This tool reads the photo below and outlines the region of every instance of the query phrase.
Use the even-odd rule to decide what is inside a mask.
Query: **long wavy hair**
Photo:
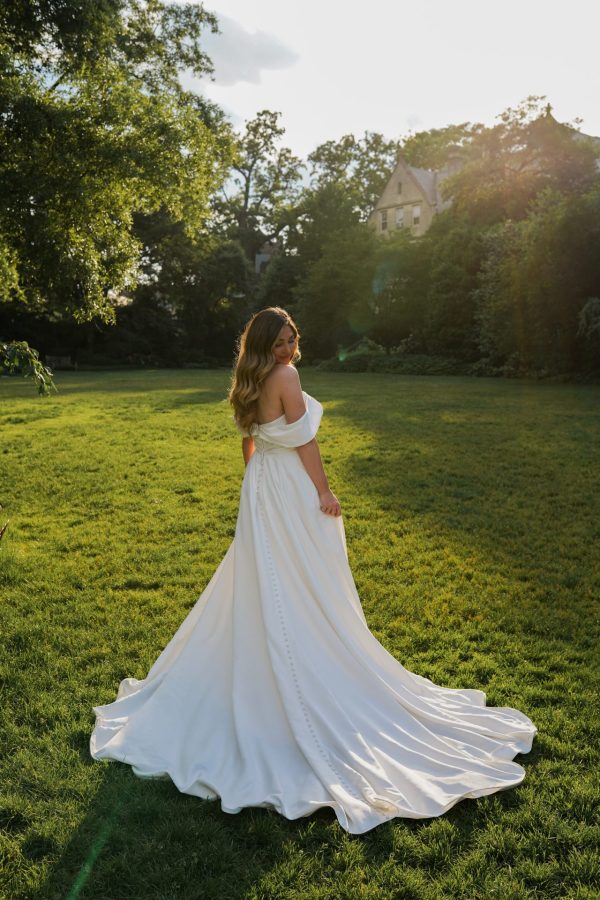
[[[257,417],[257,403],[264,380],[277,363],[272,349],[282,327],[288,324],[298,340],[301,333],[290,315],[281,307],[267,307],[254,314],[245,326],[236,343],[236,357],[230,386],[227,399],[233,408],[236,421],[242,429],[249,430]],[[291,362],[296,363],[302,356],[297,347]]]

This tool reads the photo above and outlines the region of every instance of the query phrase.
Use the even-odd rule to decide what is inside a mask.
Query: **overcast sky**
[[[558,120],[570,122],[581,116],[581,131],[600,136],[600,0],[412,0],[374,0],[354,7],[346,0],[214,0],[203,5],[218,16],[222,35],[207,34],[203,46],[214,61],[216,81],[185,79],[186,84],[214,99],[226,112],[238,130],[262,108],[281,112],[286,134],[283,142],[303,158],[320,143],[352,132],[359,138],[366,131],[382,132],[387,139],[397,139],[410,133],[467,121],[493,124],[496,116],[531,95],[546,95]]]

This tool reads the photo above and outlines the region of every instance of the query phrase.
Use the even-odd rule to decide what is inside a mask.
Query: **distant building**
[[[414,235],[422,235],[428,230],[434,216],[449,206],[451,202],[442,200],[440,187],[444,180],[462,167],[463,160],[459,150],[449,154],[445,167],[439,170],[430,170],[411,166],[400,156],[395,168],[368,221],[373,224],[377,233],[381,235],[396,229],[409,228]]]
[[[437,171],[410,166],[403,158],[399,157],[397,164],[368,220],[374,227],[377,234],[383,236],[401,228],[410,229],[413,234],[420,236],[428,230],[435,215],[451,206],[451,201],[442,199],[440,187],[444,180],[461,169],[464,164],[464,158],[459,147],[449,152],[445,166]],[[577,131],[566,125],[561,126],[573,132],[574,140],[591,139],[598,147],[599,157],[595,163],[600,171],[600,137],[590,136]],[[547,105],[544,117],[559,125],[552,115],[551,106]]]

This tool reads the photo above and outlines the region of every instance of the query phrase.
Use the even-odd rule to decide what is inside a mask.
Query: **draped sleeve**
[[[306,409],[303,415],[297,420],[292,423],[286,423],[283,417],[275,422],[269,423],[267,427],[261,426],[261,435],[265,440],[278,445],[293,448],[306,444],[314,438],[319,428],[323,412],[322,404],[310,395],[303,391]]]

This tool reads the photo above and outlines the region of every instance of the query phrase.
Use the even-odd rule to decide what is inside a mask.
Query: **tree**
[[[467,122],[457,125],[451,125],[441,128],[418,132],[403,139],[400,143],[400,152],[408,164],[415,167],[435,170],[443,168],[446,163],[450,152],[469,147],[475,136],[481,133],[484,126],[478,123],[472,124]]]
[[[305,276],[294,290],[297,301],[297,313],[302,332],[307,344],[308,358],[327,357],[337,352],[339,347],[351,343],[368,332],[373,323],[373,310],[370,302],[375,266],[375,255],[377,239],[373,231],[365,223],[356,223],[342,231],[331,233],[324,244],[319,259],[311,265]]]
[[[600,297],[589,297],[579,313],[578,320],[577,338],[581,347],[581,362],[583,368],[600,370]]]
[[[474,295],[484,254],[482,230],[466,216],[456,211],[446,211],[434,219],[431,227],[423,237],[424,251],[429,260],[428,288],[426,293],[422,335],[427,352],[444,354],[474,360],[478,357],[478,337],[475,316],[476,305]]]
[[[338,182],[328,182],[321,186],[305,188],[290,220],[286,249],[291,253],[298,254],[305,264],[311,264],[317,261],[322,254],[324,246],[331,236],[354,226],[361,221],[352,197],[348,193],[345,186]]]
[[[412,235],[407,228],[390,234],[388,239],[378,242],[375,260],[375,273],[372,284],[374,317],[369,336],[384,347],[391,349],[410,339],[414,349],[425,350],[425,329],[426,299],[430,282],[431,260],[431,246],[425,243],[422,238]]]
[[[21,374],[25,377],[31,377],[41,393],[48,393],[50,388],[56,389],[51,377],[51,372],[39,359],[39,354],[24,341],[14,341],[10,343],[0,343],[0,366],[3,374]]]
[[[386,140],[380,133],[365,132],[364,137],[358,140],[351,134],[345,135],[337,141],[329,141],[320,145],[309,155],[308,160],[312,164],[311,175],[311,186],[315,191],[330,184],[337,184],[342,186],[347,196],[352,202],[360,222],[367,220],[384,188],[389,176],[389,171],[396,163],[399,147],[398,141]]]
[[[278,238],[287,225],[289,211],[299,195],[298,184],[301,180],[302,162],[287,148],[278,146],[278,142],[285,131],[278,121],[281,113],[263,110],[253,119],[246,122],[245,133],[237,139],[230,183],[222,187],[221,194],[213,197],[213,221],[215,226],[230,238],[240,243],[249,261],[253,263],[255,255],[265,241]]]
[[[489,225],[509,219],[521,219],[526,216],[531,202],[545,188],[574,193],[584,191],[596,177],[596,159],[599,153],[598,145],[575,130],[573,125],[556,122],[549,105],[543,106],[544,97],[530,96],[515,109],[509,108],[499,116],[500,122],[491,128],[482,128],[473,134],[471,140],[465,147],[465,164],[461,170],[444,181],[441,189],[444,198],[451,198],[456,212],[468,214],[475,222]]]
[[[0,11],[0,106],[3,126],[0,141],[0,270],[3,275],[0,300],[16,301],[41,314],[114,321],[115,296],[133,289],[138,280],[141,246],[132,229],[134,214],[165,210],[171,218],[182,222],[190,238],[198,241],[210,214],[209,199],[224,178],[231,158],[231,133],[219,108],[181,87],[178,75],[184,67],[199,75],[212,71],[211,63],[199,46],[204,29],[218,30],[216,18],[201,7],[153,0],[108,0],[103,4],[80,0],[75,16],[69,4],[7,1]]]
[[[161,305],[170,312],[183,332],[178,356],[180,360],[204,355],[223,359],[228,357],[237,332],[248,314],[253,274],[240,243],[218,234],[206,235],[201,244],[191,240],[182,223],[173,223],[163,214],[155,214],[137,221],[137,229],[144,246],[143,266],[144,282],[136,291],[136,300]]]
[[[306,269],[303,259],[297,253],[281,252],[273,257],[259,281],[256,296],[257,307],[274,306],[280,306],[286,309],[290,314],[295,315],[297,300],[294,290]]]
[[[590,298],[600,293],[600,264],[597,251],[600,241],[600,178],[585,194],[568,195],[549,188],[542,192],[531,206],[528,216],[520,221],[506,221],[489,230],[485,240],[486,253],[476,293],[482,354],[495,365],[511,364],[512,368],[524,374],[532,372],[569,372],[579,369],[586,356],[585,335],[580,333],[582,313]]]

